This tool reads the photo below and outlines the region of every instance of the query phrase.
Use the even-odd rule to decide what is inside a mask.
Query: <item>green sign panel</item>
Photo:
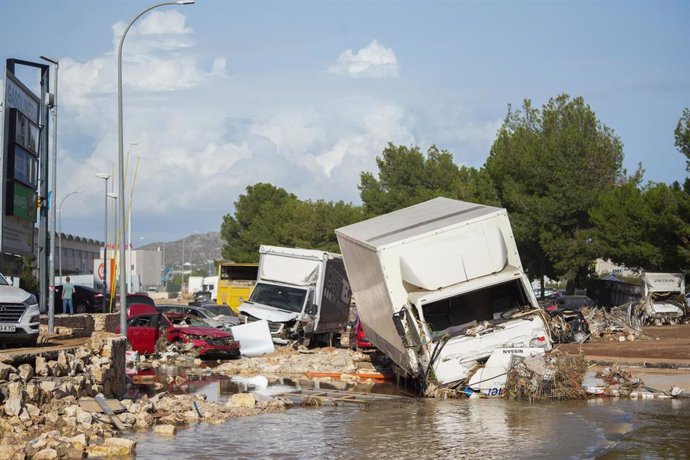
[[[33,223],[36,221],[37,201],[37,195],[36,191],[18,183],[14,183],[13,188],[12,201],[11,205],[12,215]]]

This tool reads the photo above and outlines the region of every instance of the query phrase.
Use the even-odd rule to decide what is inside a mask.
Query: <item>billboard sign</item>
[[[33,255],[34,232],[37,210],[38,165],[39,137],[40,132],[39,125],[40,98],[23,84],[7,69],[5,73],[3,98],[3,112],[0,160],[2,195],[0,202],[0,219],[2,220],[0,237],[1,251],[9,253],[27,256]]]

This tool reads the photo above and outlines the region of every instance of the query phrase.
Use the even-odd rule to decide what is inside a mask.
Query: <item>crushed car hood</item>
[[[274,322],[279,323],[292,321],[298,318],[299,313],[295,312],[289,312],[276,310],[275,308],[269,307],[261,304],[245,302],[240,307],[240,312],[252,316],[261,320],[266,320],[270,322]]]

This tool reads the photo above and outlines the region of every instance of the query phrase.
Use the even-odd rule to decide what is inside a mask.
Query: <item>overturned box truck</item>
[[[323,345],[332,344],[347,325],[351,299],[351,290],[341,255],[319,250],[280,247],[261,245],[257,282],[249,298],[240,305],[239,310],[249,321],[260,320],[267,320],[274,342],[281,344],[300,341],[308,345]]]
[[[429,382],[439,386],[455,387],[467,383],[475,368],[501,347],[508,353],[520,353],[528,349],[543,352],[552,348],[544,313],[539,307],[523,270],[506,210],[498,208],[443,198],[437,198],[426,202],[338,229],[336,233],[351,284],[358,313],[366,334],[372,343],[388,356],[408,375],[416,379],[425,387]]]

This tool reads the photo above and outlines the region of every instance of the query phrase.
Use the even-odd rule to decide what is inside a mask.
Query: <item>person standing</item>
[[[62,291],[63,314],[67,312],[67,308],[69,305],[69,313],[74,315],[73,303],[72,298],[74,290],[74,285],[70,283],[70,278],[69,275],[66,279],[66,283],[63,284]]]

